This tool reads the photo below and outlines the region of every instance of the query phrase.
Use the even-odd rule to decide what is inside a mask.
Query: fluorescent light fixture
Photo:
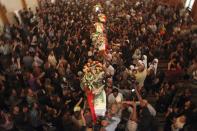
[[[185,8],[189,8],[187,9],[192,10],[193,5],[195,1],[196,0],[186,0],[185,4]]]

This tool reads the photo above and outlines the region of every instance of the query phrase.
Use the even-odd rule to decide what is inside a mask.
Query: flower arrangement
[[[97,33],[93,33],[92,32],[91,37],[93,43],[91,44],[95,45],[94,44],[97,40],[100,34],[99,32],[95,32]]]
[[[105,14],[100,13],[99,15],[98,13],[98,18],[100,22],[104,22],[105,23],[106,22],[106,18]]]
[[[105,50],[105,46],[107,43],[107,39],[105,35],[106,34],[102,34],[97,32],[98,33],[93,33],[92,36],[92,43],[94,46],[94,48],[99,50],[100,51]]]
[[[105,50],[105,46],[107,42],[107,38],[105,36],[101,35],[98,37],[98,39],[96,43],[97,47],[99,51]]]
[[[98,22],[97,21],[94,25],[96,29],[96,32],[103,33],[104,33],[105,28],[104,27],[103,23]]]
[[[81,81],[81,85],[84,90],[85,87],[92,91],[93,94],[95,95],[100,94],[103,89],[105,85],[104,80],[105,73],[103,68],[103,64],[98,61],[90,61],[92,62],[88,62],[84,67],[83,70],[83,74],[84,74],[82,79]]]

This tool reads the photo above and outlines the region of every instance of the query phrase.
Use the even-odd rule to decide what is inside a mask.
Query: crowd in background
[[[106,81],[106,89],[108,108],[105,117],[97,118],[97,123],[93,124],[91,118],[91,114],[86,102],[84,92],[80,86],[80,81],[84,64],[91,60],[98,59],[99,56],[92,46],[91,34],[95,29],[92,23],[97,21],[92,7],[98,2],[94,0],[58,0],[54,3],[48,0],[41,0],[40,7],[36,9],[35,13],[30,9],[20,11],[20,18],[15,17],[19,23],[12,25],[6,25],[3,33],[0,38],[0,130],[11,131],[61,131],[65,130],[76,131],[83,130],[116,131],[158,131],[159,123],[156,119],[156,112],[161,113],[165,113],[166,120],[163,129],[166,131],[195,130],[197,114],[195,106],[192,100],[192,92],[187,88],[176,101],[174,99],[178,91],[175,83],[179,79],[183,79],[192,80],[195,84],[197,81],[197,36],[195,31],[191,31],[193,23],[190,12],[182,7],[171,7],[167,5],[150,0],[139,1],[125,0],[114,0],[101,1],[103,10],[107,17],[106,30],[108,41],[105,54],[105,70],[109,77]],[[167,72],[154,68],[150,68],[155,61],[157,57],[157,63],[164,59],[169,60]],[[152,105],[145,99],[148,94],[153,94],[157,100],[156,105]],[[140,75],[130,76],[130,72],[135,72],[138,74],[145,72],[145,79],[141,79]],[[139,63],[139,59],[142,61],[147,58],[147,64]],[[132,65],[138,66],[140,68],[136,68]],[[135,87],[140,85],[140,89]]]

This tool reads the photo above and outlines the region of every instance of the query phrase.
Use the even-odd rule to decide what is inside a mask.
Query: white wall
[[[38,1],[36,0],[25,0],[28,8],[31,8],[34,13],[37,6],[38,8]]]

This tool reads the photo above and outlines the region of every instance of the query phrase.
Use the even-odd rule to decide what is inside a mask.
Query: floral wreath
[[[98,13],[98,18],[100,22],[104,22],[105,23],[106,22],[106,18],[105,14],[100,13],[99,15]]]
[[[84,74],[81,81],[81,86],[83,90],[86,86],[91,92],[92,90],[92,93],[96,95],[100,94],[103,89],[105,85],[104,79],[105,73],[103,68],[103,64],[97,61],[93,61],[89,62],[84,66],[83,71]]]
[[[98,32],[94,33],[92,33],[92,37],[91,35],[92,41],[92,45],[94,45],[95,49],[97,49],[101,51],[101,50],[105,50],[105,45],[107,44],[107,40],[106,35]]]

